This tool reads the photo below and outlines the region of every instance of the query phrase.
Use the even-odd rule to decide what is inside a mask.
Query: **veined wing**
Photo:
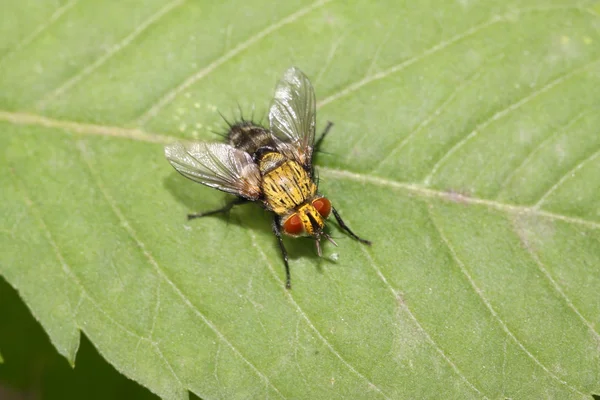
[[[285,72],[283,77],[276,87],[273,103],[270,109],[269,117],[271,130],[276,137],[286,143],[287,147],[291,147],[295,160],[306,167],[311,167],[312,153],[315,135],[316,103],[314,90],[308,78],[297,67],[291,67]]]
[[[216,143],[190,142],[188,143],[179,142],[165,146],[165,155],[167,159],[176,170],[184,176],[190,179],[216,189],[252,200],[256,200],[260,195],[261,176],[258,168],[249,154],[226,144]]]

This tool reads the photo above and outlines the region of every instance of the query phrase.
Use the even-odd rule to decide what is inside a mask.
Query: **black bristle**
[[[238,110],[240,117],[240,121],[243,123],[247,122],[244,118],[242,108],[239,102],[237,103],[238,109]]]
[[[218,112],[219,114],[225,122],[229,127],[230,129],[233,126],[225,117],[219,110]]]

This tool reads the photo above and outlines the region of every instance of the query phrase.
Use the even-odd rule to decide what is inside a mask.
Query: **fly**
[[[165,157],[179,173],[192,180],[236,196],[223,207],[215,210],[187,215],[190,219],[227,212],[237,205],[248,202],[257,202],[265,209],[273,213],[272,229],[278,241],[286,270],[286,288],[291,289],[291,282],[287,251],[283,242],[282,233],[292,237],[307,236],[314,238],[318,255],[322,254],[320,241],[322,237],[337,246],[335,242],[325,230],[325,221],[332,212],[340,227],[348,235],[362,243],[370,245],[370,241],[359,237],[347,226],[329,200],[318,192],[312,161],[314,150],[318,151],[323,139],[331,127],[329,123],[315,144],[316,110],[316,100],[314,90],[309,80],[299,69],[292,67],[287,70],[277,85],[269,114],[270,129],[245,120],[230,126],[226,143],[178,142],[165,147]]]

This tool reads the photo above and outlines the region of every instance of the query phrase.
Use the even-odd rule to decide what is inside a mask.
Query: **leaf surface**
[[[8,2],[2,5],[2,15],[19,15],[19,23],[0,26],[0,100],[1,186],[0,273],[17,289],[60,353],[74,363],[82,330],[101,354],[120,371],[166,399],[184,399],[190,390],[202,398],[433,398],[586,398],[600,391],[599,276],[600,256],[600,113],[600,5],[583,0],[373,2],[307,1],[265,2],[149,1],[98,2],[73,0],[45,2]],[[185,221],[185,213],[220,207],[225,195],[179,177],[163,158],[162,145],[181,138],[214,141],[225,126],[216,110],[230,118],[266,115],[275,82],[289,65],[297,65],[311,78],[317,93],[319,128],[329,120],[336,123],[317,157],[320,186],[354,231],[375,243],[367,248],[331,228],[340,247],[325,246],[324,258],[317,258],[312,241],[285,239],[291,258],[293,291],[284,290],[281,255],[270,230],[270,216],[253,205],[238,207],[230,217]]]

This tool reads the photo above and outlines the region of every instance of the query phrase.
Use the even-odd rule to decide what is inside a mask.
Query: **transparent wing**
[[[261,176],[258,168],[249,154],[226,144],[216,143],[193,142],[187,143],[179,142],[165,146],[165,156],[174,168],[185,177],[213,188],[249,199],[256,200],[260,195]]]
[[[272,106],[269,115],[271,130],[276,137],[289,145],[293,149],[294,157],[301,165],[310,166],[315,135],[315,113],[316,103],[314,90],[308,78],[298,68],[292,67],[287,70],[276,88]]]

